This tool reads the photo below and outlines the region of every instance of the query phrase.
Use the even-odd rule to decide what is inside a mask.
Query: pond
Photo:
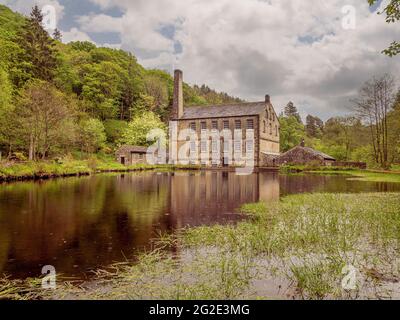
[[[206,172],[190,172],[160,173],[152,172],[121,174],[104,174],[87,177],[59,179],[43,181],[0,184],[0,273],[9,275],[14,278],[39,277],[43,265],[53,265],[59,274],[84,279],[90,276],[90,271],[117,262],[133,259],[138,251],[151,248],[151,243],[160,233],[168,232],[185,227],[223,223],[233,223],[244,218],[236,211],[242,204],[260,201],[275,201],[284,195],[308,192],[377,192],[400,191],[400,184],[354,181],[345,176],[301,175],[281,175],[277,173],[261,172],[246,176],[239,176],[234,173],[204,171]]]

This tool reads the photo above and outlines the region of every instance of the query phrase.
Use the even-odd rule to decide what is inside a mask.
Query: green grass
[[[391,169],[391,170],[400,172],[400,164],[392,164]]]
[[[202,227],[182,230],[172,235],[163,235],[154,251],[141,255],[136,263],[117,264],[106,270],[98,271],[94,284],[78,286],[61,283],[56,291],[42,291],[35,289],[35,298],[118,299],[271,299],[270,295],[264,293],[256,283],[267,285],[270,278],[283,279],[283,287],[287,286],[293,296],[304,299],[349,298],[381,298],[399,294],[399,289],[390,285],[400,279],[400,194],[390,193],[371,194],[310,194],[289,196],[274,204],[248,204],[241,209],[249,218],[235,225]],[[343,268],[349,265],[354,266],[358,273],[356,291],[347,291],[342,288]],[[166,249],[172,247],[178,254],[170,255]]]
[[[330,175],[334,174],[337,175],[350,175],[354,177],[354,179],[362,181],[379,182],[387,182],[400,183],[400,172],[396,172],[397,165],[392,166],[392,171],[374,170],[361,170],[353,168],[347,167],[325,167],[303,166],[297,165],[295,166],[284,166],[280,168],[281,173],[288,174],[303,174],[308,173]]]
[[[47,161],[32,162],[16,163],[12,164],[8,163],[0,163],[0,181],[7,181],[29,179],[49,178],[69,176],[88,175],[101,172],[124,172],[131,171],[154,170],[159,170],[163,171],[168,170],[195,170],[200,168],[198,166],[164,165],[154,165],[140,164],[129,166],[125,166],[108,157],[94,157],[84,160],[69,160]]]

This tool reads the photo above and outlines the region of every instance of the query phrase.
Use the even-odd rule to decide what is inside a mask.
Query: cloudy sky
[[[385,23],[383,16],[376,15],[379,7],[369,8],[366,0],[213,0],[16,0],[0,0],[4,4],[19,12],[28,14],[33,4],[53,5],[57,14],[57,26],[63,33],[63,41],[87,40],[103,46],[109,46],[131,51],[145,67],[165,69],[170,72],[175,68],[183,69],[185,81],[199,84],[206,83],[211,87],[251,101],[260,101],[268,92],[278,112],[290,100],[294,101],[303,115],[309,113],[319,116],[325,120],[329,117],[349,113],[351,106],[350,100],[357,92],[362,83],[373,76],[389,72],[400,75],[400,57],[389,58],[379,53],[393,41],[400,38],[400,23],[389,25]]]

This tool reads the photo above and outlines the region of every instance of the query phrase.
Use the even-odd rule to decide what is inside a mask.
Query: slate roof
[[[309,152],[313,153],[322,157],[326,160],[335,160],[333,161],[337,160],[333,157],[322,152],[316,150],[309,147],[300,147],[305,149]]]
[[[203,119],[211,118],[232,117],[258,115],[265,111],[266,107],[265,102],[254,102],[250,103],[229,104],[223,105],[201,106],[184,107],[184,113],[180,120]]]
[[[119,154],[124,153],[132,153],[130,152],[137,153],[147,153],[147,147],[136,146],[124,145],[123,145],[115,152]]]
[[[292,148],[292,149],[281,155],[281,157],[292,154],[293,152],[297,152],[299,150],[304,151],[311,154],[321,157],[325,160],[331,160],[335,161],[336,159],[333,157],[322,152],[316,150],[309,147],[295,146],[297,147]]]

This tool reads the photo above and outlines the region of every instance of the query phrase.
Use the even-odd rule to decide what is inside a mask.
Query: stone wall
[[[147,162],[146,158],[146,154],[142,153],[135,153],[123,152],[119,152],[117,153],[116,154],[116,159],[119,163],[123,163],[128,166],[130,165],[141,164],[146,164]],[[123,160],[124,158],[124,162]]]
[[[281,156],[277,159],[277,163],[280,165],[291,164],[298,165],[311,164],[321,165],[325,165],[325,162],[323,158],[315,154],[307,152],[299,148],[300,149],[294,149],[292,150],[288,153]]]
[[[364,170],[367,169],[367,164],[363,162],[351,162],[337,161],[332,164],[332,165],[338,167],[348,167],[362,169]]]

